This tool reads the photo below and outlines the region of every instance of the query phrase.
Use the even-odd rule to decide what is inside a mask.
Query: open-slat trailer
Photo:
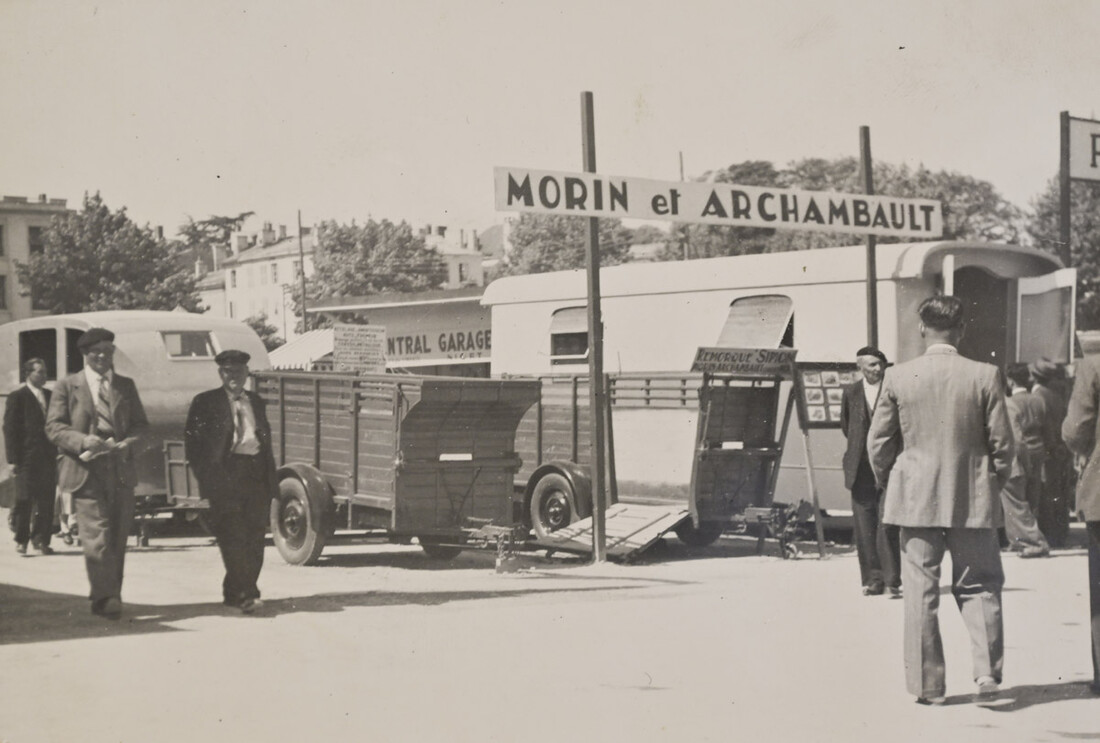
[[[515,433],[522,416],[540,399],[537,380],[500,380],[398,375],[364,375],[294,372],[262,372],[255,375],[256,391],[266,400],[280,482],[279,495],[272,503],[271,526],[274,542],[285,560],[296,565],[315,563],[334,529],[384,529],[394,537],[416,537],[428,555],[446,559],[493,530],[513,528],[513,479],[521,464],[515,448]]]

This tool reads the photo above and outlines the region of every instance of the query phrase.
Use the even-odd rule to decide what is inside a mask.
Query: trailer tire
[[[446,561],[454,560],[462,551],[462,547],[444,543],[440,538],[428,536],[418,536],[418,541],[422,549],[427,556],[433,560]]]
[[[532,529],[538,539],[545,539],[552,533],[569,525],[578,519],[575,494],[569,480],[560,473],[551,472],[542,476],[533,487],[528,509]]]
[[[332,519],[333,507],[331,495],[326,491],[318,493],[308,489],[304,483],[295,477],[284,477],[279,483],[278,495],[272,501],[270,509],[270,526],[274,544],[286,562],[293,565],[311,565],[316,563],[334,524]]]
[[[702,521],[697,529],[690,519],[673,529],[677,537],[683,544],[692,547],[705,547],[714,543],[724,531],[726,523],[718,521]]]

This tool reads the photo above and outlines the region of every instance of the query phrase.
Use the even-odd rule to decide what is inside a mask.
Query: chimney
[[[478,242],[477,230],[471,230],[471,234],[470,238],[471,244],[471,249],[476,252],[480,252],[480,246]]]
[[[465,229],[460,229],[459,241],[459,245],[460,249],[466,249],[465,236]]]
[[[263,224],[262,239],[262,245],[267,245],[273,243],[275,238],[275,232],[271,222],[266,222]]]
[[[286,225],[279,225],[279,240],[285,240],[287,237],[287,229]]]
[[[48,202],[47,197],[47,195],[43,193],[39,195],[38,199],[40,204],[45,204]]]
[[[158,225],[156,228],[156,236],[158,240],[164,240],[164,230],[163,226]]]

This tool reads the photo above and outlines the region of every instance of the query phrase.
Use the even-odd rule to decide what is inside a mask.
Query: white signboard
[[[941,238],[943,230],[942,206],[939,201],[748,186],[722,183],[663,181],[606,175],[498,167],[494,169],[496,209],[501,210],[577,216],[646,219],[721,225],[928,238]]]
[[[384,373],[386,369],[385,347],[386,343],[386,330],[384,326],[352,324],[334,324],[334,338],[333,361],[335,371],[358,373]]]
[[[742,349],[718,347],[700,347],[694,360],[691,371],[765,377],[778,376],[791,379],[793,361],[797,353],[797,349]]]
[[[1100,121],[1069,118],[1069,139],[1070,161],[1069,170],[1070,178],[1087,180],[1100,181]]]

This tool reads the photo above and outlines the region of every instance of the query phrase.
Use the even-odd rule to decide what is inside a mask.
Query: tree
[[[1071,182],[1070,265],[1077,268],[1077,324],[1079,329],[1100,329],[1100,184],[1085,182]],[[1058,178],[1049,180],[1045,191],[1032,201],[1033,214],[1026,230],[1037,247],[1056,255],[1061,255],[1059,210],[1060,198]]]
[[[34,306],[56,314],[111,309],[173,310],[179,307],[196,313],[200,308],[195,276],[184,245],[175,241],[167,242],[147,226],[139,227],[127,216],[125,208],[112,212],[97,192],[94,196],[85,195],[81,211],[54,219],[45,233],[43,250],[31,255],[27,263],[16,262],[16,271],[25,292],[33,297]]]
[[[330,220],[318,226],[316,247],[313,254],[314,273],[307,281],[307,296],[313,299],[341,296],[360,296],[385,292],[415,292],[441,288],[447,278],[446,265],[436,250],[426,245],[425,240],[404,221],[396,224],[384,219],[380,221],[370,219],[364,224],[343,225]],[[301,286],[295,283],[292,287],[295,313],[301,315]],[[313,318],[310,325],[320,322]]]
[[[586,237],[588,226],[587,219],[578,217],[525,213],[510,221],[509,239],[513,248],[508,255],[508,274],[525,274],[584,268],[586,264]],[[599,223],[599,239],[601,266],[615,265],[628,261],[632,236],[630,230],[622,226],[621,220],[600,218]]]
[[[268,322],[268,316],[264,311],[247,318],[243,322],[255,331],[263,343],[267,351],[271,351],[285,344],[285,342],[278,334],[278,329],[273,325]]]
[[[246,211],[235,216],[226,216],[214,215],[206,219],[197,221],[188,215],[188,222],[178,228],[178,232],[184,243],[192,253],[192,261],[196,258],[202,260],[208,269],[212,269],[212,247],[228,247],[231,237],[254,212]]]
[[[921,166],[914,171],[907,166],[876,161],[872,169],[876,195],[933,199],[943,203],[944,240],[984,240],[1014,242],[1018,239],[1023,217],[1022,211],[1003,198],[991,183],[958,173],[943,171],[933,172]],[[664,255],[668,259],[680,258],[685,253],[692,258],[809,249],[854,244],[864,239],[854,234],[707,225],[682,225],[675,230],[677,240]],[[862,194],[863,188],[860,165],[856,157],[835,159],[809,158],[790,163],[783,170],[776,170],[770,162],[749,161],[705,173],[699,180],[755,186]],[[910,238],[879,237],[879,242],[899,242]]]

